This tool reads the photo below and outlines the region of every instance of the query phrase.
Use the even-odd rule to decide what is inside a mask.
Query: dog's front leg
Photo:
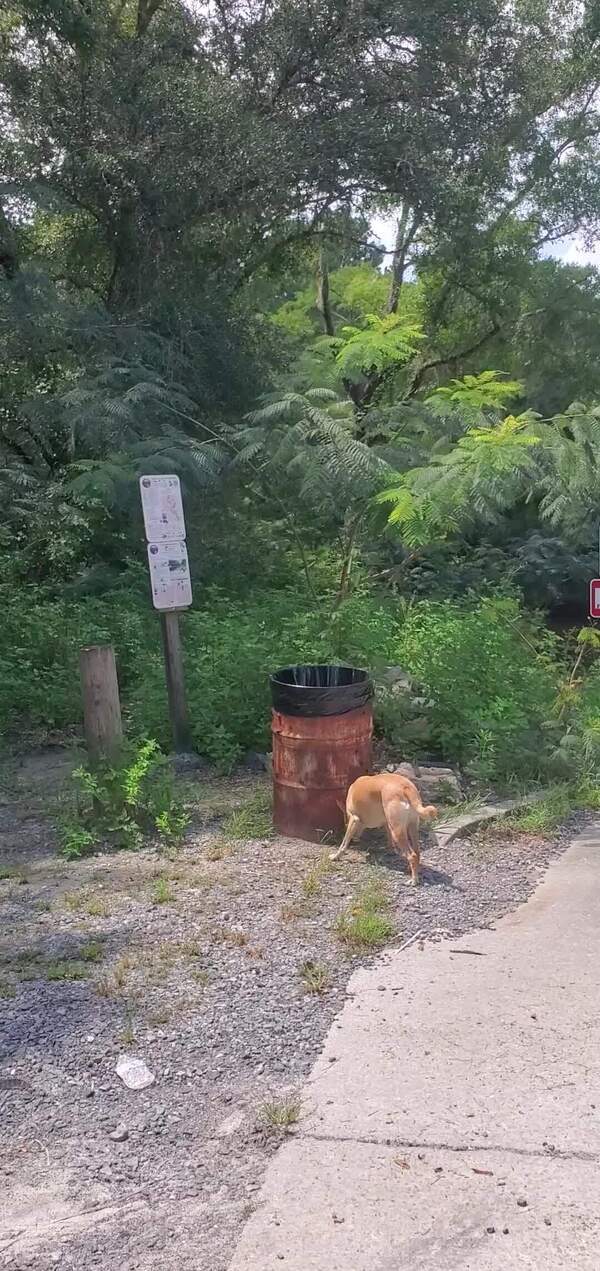
[[[352,839],[358,831],[361,825],[360,818],[352,813],[349,817],[345,835],[341,845],[337,851],[331,853],[329,859],[333,861],[339,858],[349,845]]]

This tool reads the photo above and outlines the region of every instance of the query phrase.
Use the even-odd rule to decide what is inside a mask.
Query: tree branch
[[[500,330],[500,324],[497,320],[493,320],[488,330],[481,335],[469,345],[458,351],[420,363],[416,362],[414,366],[412,375],[405,393],[405,399],[414,395],[418,390],[426,373],[439,366],[449,366],[471,355],[479,349]]]

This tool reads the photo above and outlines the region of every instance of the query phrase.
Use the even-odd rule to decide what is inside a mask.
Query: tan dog
[[[331,861],[339,858],[350,843],[365,828],[378,828],[386,825],[390,846],[408,858],[412,884],[418,885],[420,860],[419,841],[419,818],[431,818],[438,814],[434,805],[423,806],[419,793],[414,783],[400,774],[383,774],[359,777],[349,788],[346,799],[346,832],[340,848],[330,856]]]

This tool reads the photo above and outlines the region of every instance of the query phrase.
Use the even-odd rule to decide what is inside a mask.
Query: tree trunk
[[[3,271],[7,280],[12,281],[19,272],[20,268],[14,232],[2,205],[0,203],[0,267]]]
[[[331,310],[330,300],[328,268],[322,244],[319,251],[319,259],[317,271],[317,290],[316,305],[322,318],[325,333],[331,337],[335,335],[335,327]]]
[[[403,204],[396,225],[396,235],[393,255],[392,259],[390,287],[386,307],[387,314],[395,314],[397,311],[406,268],[406,258],[408,250],[413,241],[418,228],[419,222],[415,213],[411,216],[410,209],[407,204]]]
[[[138,5],[136,27],[136,35],[139,38],[145,35],[153,18],[162,5],[163,0],[138,0]]]
[[[363,515],[361,510],[348,524],[339,583],[334,606],[334,613],[346,598],[349,592],[350,579],[357,532]]]

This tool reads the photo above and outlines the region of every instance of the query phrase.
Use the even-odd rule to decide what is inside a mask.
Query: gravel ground
[[[424,834],[422,887],[414,890],[378,835],[371,835],[328,871],[323,847],[277,838],[229,843],[214,816],[229,803],[242,801],[256,788],[256,776],[218,784],[204,793],[185,843],[172,860],[151,851],[102,855],[70,864],[57,857],[47,813],[49,798],[64,775],[64,759],[41,756],[5,779],[0,805],[0,864],[18,872],[0,882],[0,1176],[0,1263],[5,1267],[69,1271],[225,1271],[242,1223],[253,1209],[268,1157],[279,1141],[264,1125],[264,1104],[290,1096],[301,1086],[340,1007],[352,969],[374,953],[350,953],[331,928],[368,883],[383,887],[399,944],[420,930],[436,939],[486,926],[527,898],[550,859],[567,845],[577,820],[552,839],[489,829],[442,851]],[[120,1054],[143,1058],[156,1079],[145,1091],[128,1091],[114,1071]],[[320,995],[308,993],[299,969],[310,960],[328,981]]]

